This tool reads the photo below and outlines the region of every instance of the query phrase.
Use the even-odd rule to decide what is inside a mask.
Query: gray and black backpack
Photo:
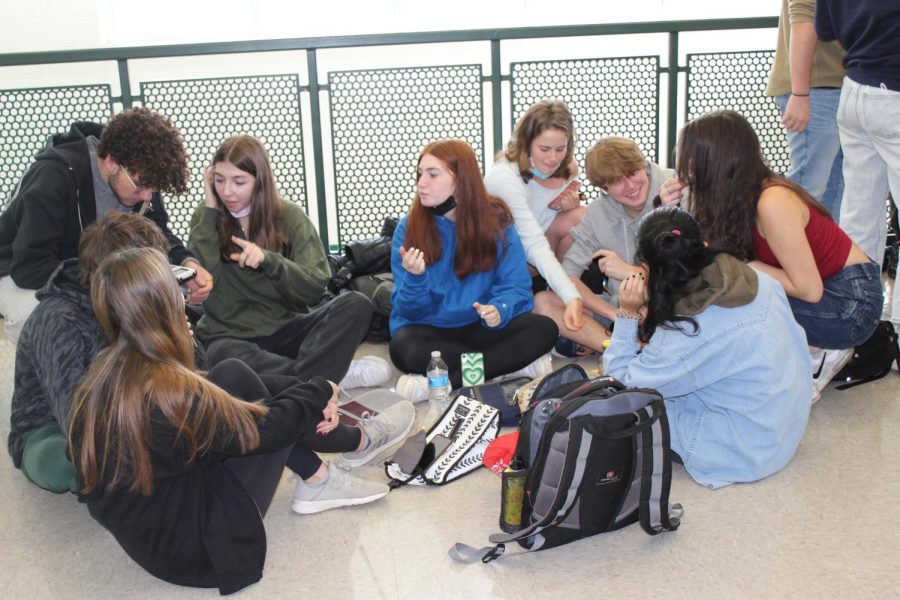
[[[505,533],[492,534],[488,539],[495,545],[477,550],[459,543],[451,550],[450,557],[463,562],[489,562],[503,554],[506,544],[514,541],[529,551],[546,549],[600,533],[612,531],[638,521],[650,535],[679,528],[681,505],[669,505],[671,466],[668,425],[662,396],[655,390],[626,387],[611,376],[588,379],[578,365],[569,365],[549,375],[535,391],[530,407],[523,416],[518,444],[511,468],[524,470],[524,495],[518,531],[511,531],[506,521]]]

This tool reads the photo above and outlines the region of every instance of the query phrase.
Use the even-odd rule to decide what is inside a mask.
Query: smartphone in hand
[[[171,269],[179,285],[183,285],[188,281],[196,277],[196,272],[194,269],[182,266],[175,265],[171,265]]]
[[[561,196],[571,191],[577,193],[581,186],[581,182],[576,179],[571,181],[561,193],[548,203],[548,208],[557,211],[562,210]],[[582,194],[578,196],[583,200],[584,198]]]

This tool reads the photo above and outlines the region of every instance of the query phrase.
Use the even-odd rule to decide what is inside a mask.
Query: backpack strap
[[[613,431],[608,430],[596,421],[579,417],[572,420],[598,436],[607,439],[619,439],[634,436],[640,445],[641,464],[636,467],[640,469],[640,492],[638,506],[641,526],[649,535],[655,535],[663,531],[673,531],[678,528],[683,511],[681,504],[669,505],[669,495],[671,480],[671,460],[666,451],[669,446],[669,435],[668,422],[665,418],[665,407],[662,400],[658,400],[633,412],[637,418],[633,426],[623,430]]]
[[[669,496],[671,481],[671,460],[667,453],[669,446],[669,432],[668,421],[664,417],[665,411],[663,401],[658,401],[637,411],[639,421],[650,423],[650,427],[645,428],[639,435],[639,440],[642,447],[642,464],[639,512],[641,526],[649,535],[655,535],[664,531],[674,531],[679,527],[683,509],[680,504],[669,505]]]
[[[518,554],[538,550],[544,543],[539,533],[567,513],[571,508],[577,498],[577,493],[584,475],[585,468],[592,441],[594,436],[582,428],[572,425],[569,430],[569,438],[565,453],[565,461],[555,488],[555,493],[547,503],[548,496],[540,494],[545,488],[542,481],[535,502],[536,508],[545,511],[543,516],[526,528],[510,534],[500,533],[491,535],[488,540],[496,545],[478,549],[458,542],[447,552],[454,561],[465,563],[490,562],[504,555],[506,543],[534,536],[538,538],[531,547],[512,554]],[[545,503],[546,509],[537,506]]]
[[[493,544],[505,543],[536,535],[555,521],[568,513],[577,498],[594,436],[580,427],[570,424],[568,442],[565,452],[565,460],[558,481],[549,483],[555,484],[555,494],[551,497],[541,493],[546,488],[542,480],[534,501],[534,511],[543,512],[535,522],[520,531],[509,534],[493,534],[488,538]],[[539,540],[531,549],[538,550],[541,544]]]

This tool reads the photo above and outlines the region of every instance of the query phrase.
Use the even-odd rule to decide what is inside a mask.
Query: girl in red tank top
[[[845,234],[822,206],[798,185],[774,173],[763,159],[757,135],[745,118],[733,111],[718,111],[703,116],[685,125],[679,140],[677,174],[691,190],[691,209],[700,224],[711,247],[727,251],[746,261],[756,270],[772,277],[781,283],[789,299],[796,319],[805,329],[809,343],[819,348],[850,348],[867,340],[880,318],[883,298],[878,267]]]

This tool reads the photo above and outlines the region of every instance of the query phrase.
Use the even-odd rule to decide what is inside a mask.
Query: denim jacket
[[[655,388],[664,396],[670,426],[671,448],[680,455],[689,474],[698,483],[713,488],[761,479],[783,469],[794,455],[807,424],[812,399],[812,381],[809,355],[804,332],[794,319],[782,286],[769,276],[759,273],[759,288],[755,299],[743,306],[729,309],[714,305],[694,316],[699,327],[695,335],[690,324],[678,323],[679,329],[658,328],[642,352],[637,342],[637,320],[617,319],[611,344],[603,356],[605,372],[630,386]]]

